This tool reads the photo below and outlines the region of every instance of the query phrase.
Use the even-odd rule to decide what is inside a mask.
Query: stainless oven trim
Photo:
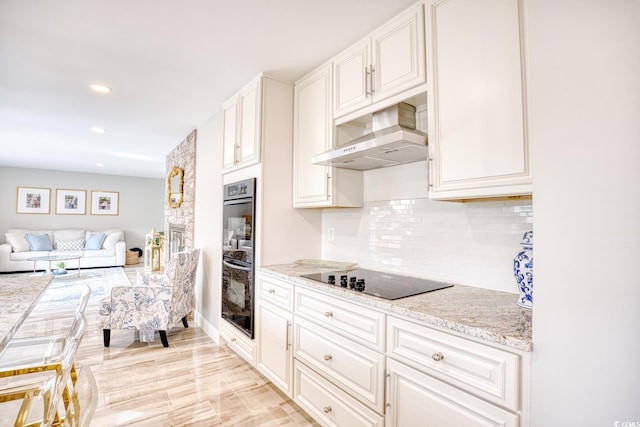
[[[230,268],[243,271],[252,272],[253,270],[252,266],[247,267],[243,266],[238,263],[231,262],[227,260],[223,260],[223,264]]]

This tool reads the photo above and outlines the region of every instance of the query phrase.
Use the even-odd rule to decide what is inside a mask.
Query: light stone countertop
[[[53,276],[39,276],[33,277],[22,275],[20,276],[0,276],[0,352],[1,352],[32,309],[39,299],[42,293],[53,279]]]
[[[392,300],[387,300],[300,277],[299,275],[333,271],[338,269],[311,265],[293,263],[267,266],[260,268],[260,272],[289,281],[302,286],[338,296],[342,298],[381,310],[389,314],[397,314],[422,322],[491,342],[528,352],[532,350],[532,331],[531,326],[532,312],[517,305],[517,294],[503,292],[461,285],[415,296]]]

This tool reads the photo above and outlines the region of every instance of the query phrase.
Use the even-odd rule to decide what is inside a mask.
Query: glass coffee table
[[[80,274],[80,259],[83,257],[80,255],[61,255],[39,256],[26,259],[33,262],[33,267],[34,273],[36,272],[37,262],[46,262],[45,274],[59,275],[60,274],[68,274],[66,273],[56,273],[52,271],[51,266],[53,262],[58,262],[77,260],[77,269],[75,274]]]

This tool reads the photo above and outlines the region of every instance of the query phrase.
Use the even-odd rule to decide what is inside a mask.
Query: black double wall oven
[[[223,213],[223,248],[222,271],[222,317],[228,321],[252,339],[254,338],[254,231],[256,178],[252,178],[247,180],[225,185],[224,190]]]

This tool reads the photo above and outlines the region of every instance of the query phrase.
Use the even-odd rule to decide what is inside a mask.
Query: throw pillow
[[[122,232],[112,232],[107,234],[102,246],[103,249],[115,249],[115,246],[118,241],[122,240]]]
[[[47,234],[39,235],[35,235],[27,233],[25,237],[29,244],[31,251],[49,251],[53,250],[51,242]]]
[[[56,246],[57,250],[68,251],[80,251],[84,250],[85,242],[82,238],[81,240],[56,240]]]
[[[28,242],[25,237],[25,233],[20,233],[6,232],[5,235],[5,241],[11,245],[14,252],[26,252],[30,251],[30,247]]]
[[[101,249],[106,236],[104,233],[92,233],[87,236],[85,246],[85,250],[99,250]]]

